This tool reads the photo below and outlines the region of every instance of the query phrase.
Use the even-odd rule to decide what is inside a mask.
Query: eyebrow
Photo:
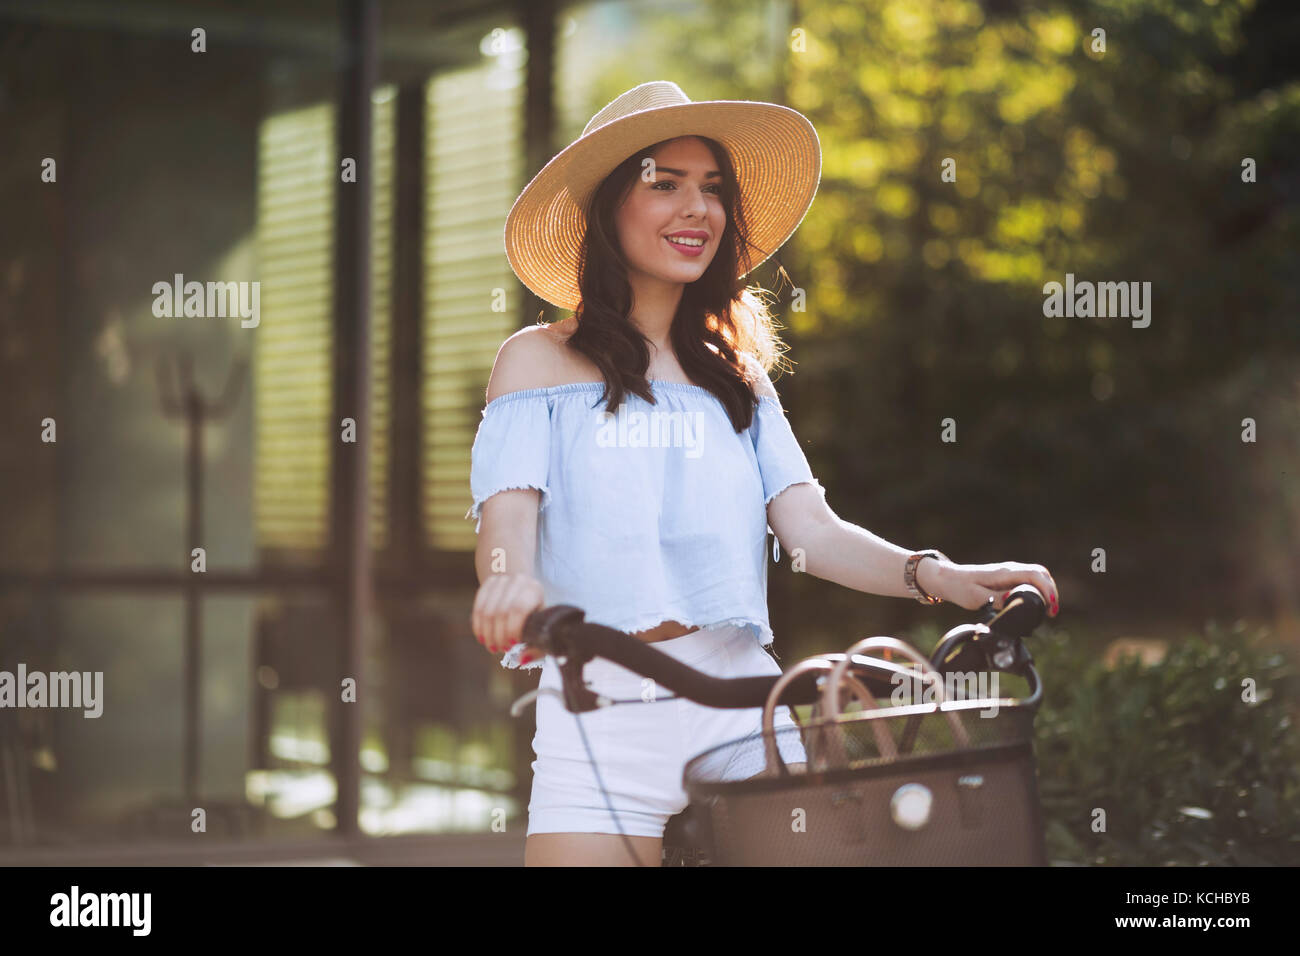
[[[662,166],[656,166],[656,170],[682,177],[686,177],[686,171]],[[721,173],[717,170],[713,170],[705,173],[705,178],[721,178]]]

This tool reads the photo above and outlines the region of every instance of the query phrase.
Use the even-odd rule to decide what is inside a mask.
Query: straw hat
[[[741,207],[759,258],[751,263],[754,269],[780,248],[800,224],[812,202],[821,178],[820,142],[812,123],[798,111],[776,104],[748,101],[690,101],[674,82],[656,81],[639,85],[616,98],[593,117],[579,138],[554,157],[519,194],[506,220],[504,238],[508,262],[521,281],[542,299],[567,310],[575,310],[581,298],[576,275],[586,224],[585,208],[598,184],[629,155],[660,141],[693,134],[712,138],[728,148],[739,182]]]

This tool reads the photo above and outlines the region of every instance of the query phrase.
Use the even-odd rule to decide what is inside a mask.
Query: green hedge
[[[1105,638],[1083,639],[1047,623],[1029,641],[1046,692],[1035,725],[1035,746],[1049,860],[1055,864],[1155,866],[1166,865],[1300,865],[1300,739],[1294,729],[1300,717],[1300,669],[1264,628],[1249,633],[1242,622],[1227,630],[1211,620],[1203,631],[1171,646],[1163,661],[1150,667],[1131,657],[1108,669],[1100,658]],[[928,655],[942,637],[937,629],[923,624],[907,638]],[[1022,697],[1027,686],[1014,678],[1003,678],[1000,695]],[[1243,700],[1245,677],[1254,679],[1255,704]],[[1094,810],[1105,810],[1105,831],[1093,831]]]
[[[1248,635],[1243,624],[1227,630],[1210,621],[1202,633],[1172,645],[1163,661],[1150,667],[1131,657],[1107,670],[1095,649],[1072,642],[1064,631],[1046,632],[1032,644],[1047,693],[1036,723],[1036,749],[1049,859],[1055,862],[1112,865],[1294,865],[1300,862],[1300,743],[1295,732],[1297,691],[1296,666],[1261,629]],[[1105,809],[1105,832],[1093,831],[1094,808]],[[1254,679],[1255,703],[1243,701],[1246,678]]]

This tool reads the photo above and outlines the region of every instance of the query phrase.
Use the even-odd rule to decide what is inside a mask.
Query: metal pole
[[[555,0],[519,0],[518,16],[522,21],[528,55],[526,68],[524,114],[525,184],[554,156],[552,144],[555,123],[554,86],[555,60],[555,25],[557,13]],[[519,324],[521,328],[536,323],[539,312],[550,306],[520,283]]]
[[[199,780],[201,761],[201,613],[203,592],[200,574],[192,569],[194,548],[204,547],[202,525],[203,501],[203,434],[206,422],[227,417],[237,397],[247,366],[247,359],[238,359],[233,365],[221,397],[213,402],[206,401],[195,386],[193,356],[187,353],[177,358],[160,357],[156,369],[162,413],[165,417],[183,421],[186,428],[186,549],[182,588],[185,601],[185,636],[183,645],[182,674],[184,693],[182,720],[183,753],[182,768],[183,793],[186,805],[192,809],[200,803]]]
[[[185,404],[188,436],[187,473],[187,530],[189,545],[187,560],[189,574],[185,595],[186,635],[183,666],[185,689],[184,735],[185,739],[184,764],[185,797],[188,807],[198,806],[199,792],[201,690],[200,686],[201,598],[196,575],[192,568],[194,548],[206,547],[202,535],[202,468],[204,417],[203,402],[192,379],[192,359],[187,355],[184,376],[186,390],[182,399]]]
[[[364,629],[370,615],[369,492],[370,411],[372,118],[371,97],[377,74],[378,4],[373,0],[343,0],[341,20],[343,51],[338,132],[338,156],[356,161],[356,182],[339,181],[336,229],[337,268],[335,292],[336,367],[336,415],[330,425],[337,483],[332,520],[342,619],[346,627],[340,661],[340,695],[343,679],[353,679],[358,694],[355,702],[336,701],[337,754],[331,754],[337,781],[336,826],[340,836],[359,836],[363,688]],[[340,419],[351,417],[356,423],[356,443],[340,442]]]

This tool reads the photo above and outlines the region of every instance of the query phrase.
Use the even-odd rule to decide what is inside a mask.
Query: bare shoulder
[[[498,351],[487,388],[487,401],[515,392],[564,384],[575,381],[584,381],[579,365],[565,344],[574,327],[571,319],[547,325],[540,324],[524,328],[508,337]]]
[[[510,393],[554,385],[555,370],[558,363],[556,342],[546,326],[537,325],[522,329],[508,337],[498,350],[488,384],[487,397],[488,402]]]

